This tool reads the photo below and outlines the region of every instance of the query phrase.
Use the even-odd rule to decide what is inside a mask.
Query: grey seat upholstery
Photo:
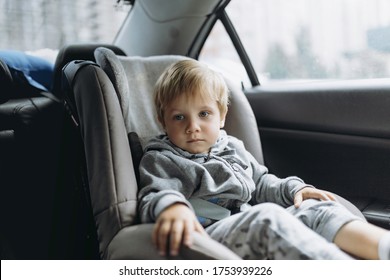
[[[151,243],[152,224],[139,224],[137,212],[137,183],[133,160],[135,143],[129,142],[128,134],[136,132],[142,145],[151,137],[163,132],[157,121],[152,100],[153,87],[158,77],[169,64],[184,58],[179,56],[130,57],[118,56],[108,49],[98,48],[95,52],[96,61],[102,68],[91,65],[80,70],[73,81],[73,91],[85,152],[92,208],[97,228],[100,254],[103,259],[161,259]],[[228,133],[243,140],[247,148],[259,161],[263,162],[260,139],[254,115],[248,102],[241,90],[236,88],[228,81],[231,93],[231,102],[225,128]],[[182,248],[178,258],[189,259],[238,259],[237,255],[222,245],[206,237],[196,235],[193,248]],[[354,207],[346,202],[351,209]]]

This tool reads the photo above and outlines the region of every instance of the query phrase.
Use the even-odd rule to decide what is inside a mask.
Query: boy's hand
[[[192,245],[192,235],[194,231],[196,231],[202,234],[206,234],[203,227],[198,221],[194,213],[186,205],[179,203],[171,205],[167,208],[159,215],[153,230],[153,242],[161,255],[164,256],[168,253],[166,251],[168,247],[170,250],[169,254],[172,256],[177,256],[181,243],[187,246]]]
[[[297,192],[294,198],[294,206],[297,208],[301,205],[302,201],[308,199],[313,198],[311,199],[316,199],[324,201],[336,201],[335,197],[329,192],[322,190],[314,188],[308,187],[306,187]]]

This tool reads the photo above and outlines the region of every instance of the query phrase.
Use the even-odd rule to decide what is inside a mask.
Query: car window
[[[228,35],[221,22],[217,21],[214,27],[205,43],[204,47],[203,47],[198,60],[204,61],[211,65],[215,67],[217,71],[223,72],[229,79],[238,83],[237,85],[249,85],[250,83],[248,76],[244,67],[232,42],[228,37]]]
[[[68,1],[70,0],[31,0],[27,1],[19,0],[0,0],[0,32],[1,36],[0,45],[0,49],[8,49],[35,52],[46,50],[57,50],[66,44],[83,43],[112,43],[117,32],[131,7],[129,1],[115,0],[96,1],[86,0]],[[45,52],[49,55],[51,52]]]
[[[390,1],[382,0],[245,0],[233,1],[227,6],[227,13],[235,28],[249,56],[261,83],[290,80],[303,81],[317,79],[357,79],[390,77],[390,19],[389,15],[390,7]],[[219,24],[215,26],[204,46],[199,58],[211,63],[224,62],[219,66],[228,70],[227,65],[240,64],[239,58],[228,52],[235,52],[234,48],[227,48],[228,35]],[[240,76],[245,85],[249,82]],[[237,71],[240,67],[229,68]]]

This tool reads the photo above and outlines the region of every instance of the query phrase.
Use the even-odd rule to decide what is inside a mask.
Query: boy
[[[250,153],[246,151],[242,142],[235,138],[227,135],[223,129],[228,105],[228,90],[222,76],[198,61],[188,59],[176,63],[166,69],[157,82],[155,90],[155,102],[158,119],[166,133],[151,140],[145,147],[145,153],[140,165],[141,188],[139,195],[141,219],[144,223],[155,222],[152,240],[161,254],[177,255],[181,244],[191,246],[193,231],[205,234],[220,242],[245,259],[347,259],[351,257],[343,251],[360,258],[375,259],[390,259],[390,232],[361,220],[335,201],[331,194],[304,183],[300,178],[292,177],[281,179],[267,172],[267,168],[256,161]],[[203,201],[210,209],[211,215],[190,202],[193,198]],[[219,211],[219,207],[234,213],[224,218],[213,217],[213,212]],[[204,214],[195,215],[193,211]]]

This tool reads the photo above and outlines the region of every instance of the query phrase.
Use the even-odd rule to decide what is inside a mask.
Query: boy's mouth
[[[186,142],[189,143],[193,143],[205,141],[202,139],[192,139]]]

